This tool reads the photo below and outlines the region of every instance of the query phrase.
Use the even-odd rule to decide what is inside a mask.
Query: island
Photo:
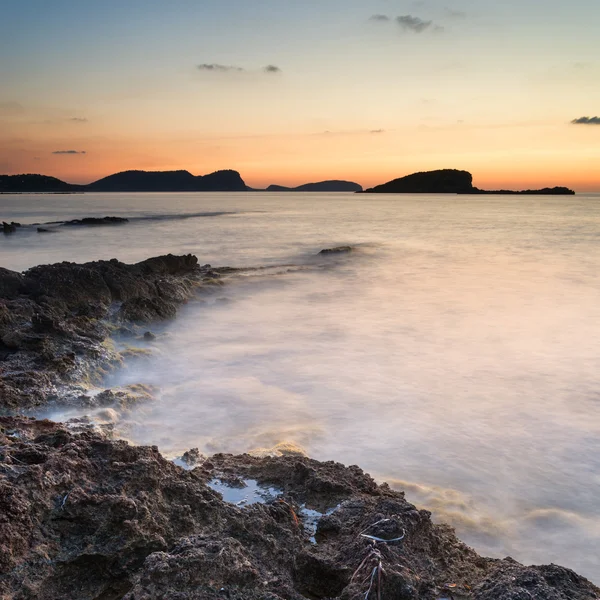
[[[156,171],[128,170],[111,175],[86,185],[80,185],[67,183],[57,178],[34,174],[12,175],[0,175],[0,193],[36,193],[111,192],[165,192],[248,191],[247,187],[239,172],[232,170],[221,170],[202,176],[195,176],[186,170],[168,171]]]
[[[327,180],[325,181],[304,184],[296,187],[289,187],[277,185],[271,185],[264,191],[273,192],[361,192],[363,189],[361,185],[354,182],[339,180]]]
[[[564,187],[543,188],[536,190],[524,190],[520,191],[510,190],[483,190],[473,186],[473,175],[467,171],[452,169],[443,169],[431,171],[414,173],[365,190],[361,193],[389,193],[393,194],[404,193],[418,194],[422,193],[433,194],[513,194],[536,195],[575,195],[574,191]]]

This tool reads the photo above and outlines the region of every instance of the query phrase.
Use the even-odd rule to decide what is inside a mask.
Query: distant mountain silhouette
[[[265,191],[288,192],[361,192],[363,189],[361,185],[353,182],[338,180],[328,180],[320,182],[304,184],[293,188],[276,185],[270,185]]]
[[[33,174],[23,174],[21,175],[0,175],[0,192],[66,192],[81,191],[84,186],[80,186],[67,183],[57,178],[43,175]]]
[[[420,172],[396,179],[381,185],[365,190],[364,193],[419,193],[442,194],[509,194],[540,195],[575,195],[574,191],[564,187],[545,188],[537,190],[525,190],[521,191],[507,190],[492,191],[479,189],[472,184],[473,178],[472,174],[466,171],[449,169]]]
[[[229,170],[218,171],[204,176],[195,176],[185,170],[173,171],[147,171],[133,170],[113,174],[87,185],[76,185],[67,183],[53,177],[32,174],[8,176],[0,176],[0,192],[79,192],[83,191],[98,192],[183,192],[212,191],[246,191],[248,188],[237,171]]]
[[[365,190],[365,193],[472,193],[473,187],[472,182],[473,178],[470,172],[450,169],[439,170],[426,172],[419,172],[400,178],[391,181],[381,185]]]

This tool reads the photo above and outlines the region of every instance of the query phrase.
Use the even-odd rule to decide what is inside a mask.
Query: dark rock
[[[62,224],[70,226],[88,226],[111,225],[120,225],[129,222],[129,219],[121,217],[109,216],[105,216],[107,217],[99,218],[89,217],[67,221]]]
[[[466,171],[450,169],[444,169],[433,171],[415,173],[366,190],[366,193],[448,193],[456,194],[463,193],[470,193],[473,189],[472,182],[473,176]]]
[[[156,339],[156,335],[153,333],[149,331],[146,331],[143,336],[143,339],[147,341],[153,341]]]
[[[14,299],[21,293],[24,283],[24,277],[19,273],[0,267],[0,298],[7,299]]]
[[[519,191],[511,190],[496,190],[492,191],[488,190],[482,190],[475,188],[469,193],[476,194],[508,195],[575,195],[575,191],[565,187],[554,187],[552,188],[545,188],[534,190],[523,190]]]
[[[57,230],[53,228],[54,229],[50,229],[42,227],[37,227],[37,232],[40,233],[50,233],[57,232]]]
[[[348,253],[353,251],[353,248],[350,246],[341,246],[337,247],[320,250],[319,254],[322,255],[339,254]]]
[[[510,190],[488,191],[482,190],[472,185],[473,178],[470,172],[450,169],[420,172],[409,175],[366,190],[365,193],[424,193],[439,194],[443,193],[454,194],[508,194],[537,195],[575,195],[574,191],[564,187],[545,188],[538,190],[530,190],[518,191]]]
[[[3,229],[3,233],[8,234],[16,232],[17,228],[15,224],[13,223],[8,223],[3,221],[2,223]]]
[[[115,260],[76,264],[66,262],[35,267],[21,274],[0,268],[0,348],[4,373],[0,394],[0,407],[27,408],[59,399],[64,403],[79,403],[82,395],[78,383],[86,378],[98,384],[108,372],[122,365],[125,354],[120,355],[112,345],[103,343],[112,331],[135,334],[131,327],[133,322],[145,323],[173,318],[179,305],[188,300],[210,270],[214,277],[219,277],[218,270],[199,268],[196,257],[167,255],[128,265]]]
[[[190,466],[195,466],[201,463],[203,458],[201,454],[197,448],[192,448],[184,453],[181,458],[183,462]]]
[[[217,455],[187,471],[162,458],[156,447],[133,447],[90,430],[85,420],[69,425],[83,433],[74,434],[61,425],[19,417],[0,417],[0,597],[52,600],[57,598],[147,600],[196,600],[226,598],[233,600],[365,599],[374,569],[381,563],[386,575],[374,577],[370,597],[434,600],[444,597],[491,599],[596,600],[600,590],[584,578],[558,566],[524,567],[512,560],[484,559],[459,541],[449,527],[432,523],[427,511],[418,511],[399,493],[378,485],[358,468],[300,457],[258,458],[247,456]],[[228,503],[206,485],[214,478],[232,481],[249,478],[281,489],[282,497],[243,508]],[[338,525],[335,535],[323,536],[315,546],[301,521],[300,503],[333,509]],[[369,526],[384,526],[388,519],[406,534],[401,542],[376,546],[360,535]],[[312,491],[308,481],[327,481],[330,492]]]

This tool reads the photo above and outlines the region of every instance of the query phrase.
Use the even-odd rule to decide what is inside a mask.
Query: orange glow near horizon
[[[370,187],[413,172],[447,168],[467,169],[474,175],[474,185],[484,189],[521,189],[563,185],[579,191],[600,191],[600,145],[596,144],[595,131],[583,131],[573,126],[544,126],[495,128],[455,126],[435,129],[413,128],[377,133],[367,131],[327,132],[314,134],[214,137],[171,137],[163,135],[141,139],[90,137],[38,139],[33,149],[25,151],[18,140],[4,146],[0,153],[0,163],[9,166],[4,171],[10,174],[37,173],[54,176],[72,183],[88,183],[122,170],[187,170],[198,176],[220,169],[237,169],[250,187],[261,188],[274,184],[291,186],[328,179],[345,179]],[[85,154],[53,154],[57,150],[85,150]],[[549,140],[559,143],[560,151],[550,149]]]

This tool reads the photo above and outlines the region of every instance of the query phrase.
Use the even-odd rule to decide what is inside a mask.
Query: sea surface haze
[[[106,386],[145,382],[159,387],[158,402],[141,407],[129,420],[117,424],[117,432],[134,443],[157,444],[169,457],[195,446],[205,453],[250,451],[288,442],[304,449],[312,457],[359,465],[377,479],[407,492],[407,498],[457,528],[458,535],[484,555],[509,556],[526,563],[560,563],[600,583],[600,316],[600,196],[551,197],[312,194],[256,193],[236,194],[113,194],[0,196],[1,219],[29,223],[108,215],[130,217],[127,225],[104,227],[60,227],[52,235],[23,230],[0,239],[0,266],[20,271],[41,263],[117,258],[128,263],[165,253],[194,253],[202,264],[250,268],[226,277],[224,283],[184,306],[175,321],[151,328],[159,337],[144,347],[153,353],[112,376]],[[321,256],[320,249],[343,245],[355,248],[350,254]]]

